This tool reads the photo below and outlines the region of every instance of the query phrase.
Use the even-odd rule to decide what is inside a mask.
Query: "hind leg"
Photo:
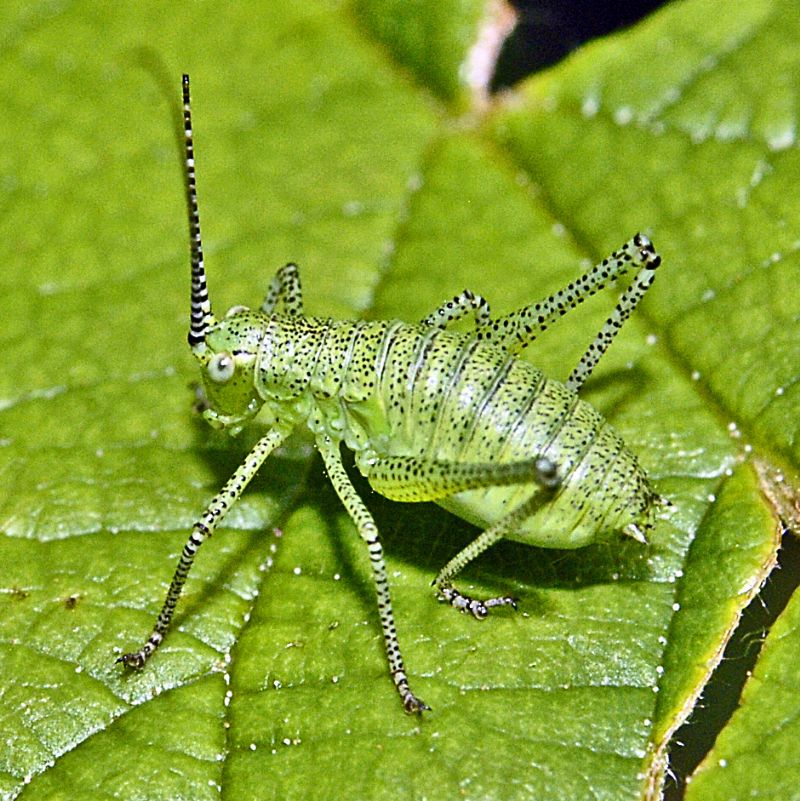
[[[374,489],[392,500],[407,501],[431,501],[441,500],[465,491],[507,485],[535,485],[544,492],[534,492],[530,498],[486,530],[448,562],[433,582],[442,598],[461,611],[469,612],[479,619],[486,617],[490,608],[501,606],[515,606],[514,599],[509,596],[500,596],[484,599],[475,599],[457,590],[451,582],[461,569],[529,517],[542,505],[548,502],[562,483],[557,466],[546,456],[520,462],[469,464],[419,459],[411,457],[392,457],[378,460],[368,467],[367,478]]]

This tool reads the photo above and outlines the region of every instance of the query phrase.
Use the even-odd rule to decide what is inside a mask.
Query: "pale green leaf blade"
[[[605,113],[607,107],[637,112],[659,84],[667,96],[728,42],[754,41],[778,15],[779,4],[748,4],[720,18],[707,37],[659,62],[652,48],[708,16],[704,3],[687,3],[535,81],[514,122],[499,112],[488,129],[460,133],[436,114],[426,90],[452,98],[477,7],[421,24],[451,46],[437,49],[409,37],[396,47],[369,17],[382,7],[274,4],[269,9],[142,6],[128,12],[37,6],[1,21],[18,69],[0,87],[9,116],[0,124],[4,251],[3,328],[9,371],[0,376],[1,553],[3,673],[0,786],[7,797],[208,797],[301,798],[356,797],[639,798],[645,790],[653,740],[697,686],[691,674],[698,655],[723,640],[746,594],[733,603],[720,581],[704,643],[674,641],[688,607],[681,598],[710,574],[691,542],[697,526],[707,555],[731,542],[746,544],[733,576],[756,583],[769,561],[776,526],[746,467],[727,478],[741,449],[726,425],[733,419],[767,461],[776,454],[797,463],[788,420],[797,420],[794,398],[764,406],[770,392],[793,386],[790,362],[733,393],[721,306],[696,299],[736,281],[743,263],[735,237],[766,219],[738,211],[718,182],[732,155],[725,142],[692,144],[703,130],[699,101],[671,104],[674,137]],[[438,510],[380,503],[359,483],[384,533],[402,641],[413,682],[435,711],[421,722],[403,716],[386,672],[365,553],[303,441],[270,462],[197,563],[175,630],[142,675],[126,676],[110,660],[147,632],[192,519],[242,459],[248,444],[211,434],[189,412],[195,374],[185,347],[187,292],[184,225],[171,108],[183,69],[192,71],[204,237],[215,304],[258,303],[275,268],[290,258],[301,264],[309,312],[419,318],[464,286],[484,292],[501,312],[556,288],[574,276],[581,257],[599,258],[639,227],[650,226],[666,264],[642,315],[630,323],[594,379],[587,396],[609,415],[678,509],[645,550],[626,542],[565,554],[503,544],[465,573],[464,583],[492,592],[509,588],[520,597],[523,613],[476,623],[434,603],[426,586],[441,564],[476,533]],[[609,296],[563,323],[530,354],[554,375],[564,377],[608,311]],[[786,124],[784,89],[760,89],[753,127],[760,140],[734,143],[741,165],[755,164]],[[782,346],[756,352],[766,366],[792,346],[793,306],[785,291]],[[766,330],[734,317],[729,326],[741,353],[757,345]],[[590,79],[603,88],[599,110],[588,116],[579,101]],[[790,288],[797,261],[779,257],[772,272]],[[727,517],[740,513],[752,522],[741,540]],[[680,325],[691,312],[708,345]],[[742,299],[755,310],[765,297],[763,286]],[[493,134],[519,124],[529,135]],[[785,163],[771,173],[792,185]],[[712,63],[702,74],[725,84]]]

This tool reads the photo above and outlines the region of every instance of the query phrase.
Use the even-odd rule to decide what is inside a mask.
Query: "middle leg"
[[[391,601],[383,549],[376,524],[349,479],[343,466],[338,444],[326,434],[318,436],[317,444],[323,459],[329,479],[363,540],[367,544],[378,600],[378,607],[391,675],[407,713],[420,713],[430,708],[424,701],[416,696],[410,688],[398,639]]]

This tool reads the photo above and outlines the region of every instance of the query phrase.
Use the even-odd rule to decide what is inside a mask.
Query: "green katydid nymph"
[[[397,635],[382,545],[376,524],[342,466],[341,442],[354,452],[357,467],[375,491],[397,501],[433,501],[483,529],[482,533],[444,566],[433,582],[441,599],[481,620],[495,607],[516,605],[512,597],[472,598],[454,587],[453,579],[465,565],[503,537],[539,547],[578,548],[617,531],[644,542],[662,498],[654,491],[643,469],[618,434],[592,406],[578,397],[582,386],[653,281],[661,260],[646,236],[639,234],[564,289],[541,301],[493,320],[485,299],[467,289],[418,322],[338,320],[305,316],[298,268],[292,263],[278,270],[258,311],[237,305],[221,318],[214,317],[208,296],[199,221],[188,76],[183,75],[183,106],[191,262],[191,318],[188,341],[201,369],[206,421],[233,434],[257,416],[268,429],[197,521],[185,545],[152,634],[140,649],[117,660],[140,669],[164,639],[196,554],[270,454],[300,426],[310,427],[330,480],[366,546],[373,574],[390,673],[406,712],[418,713],[429,708],[411,689]],[[628,271],[635,275],[607,320],[565,382],[551,379],[519,356],[520,351],[568,311]],[[474,330],[459,334],[450,325],[468,315],[474,318]]]

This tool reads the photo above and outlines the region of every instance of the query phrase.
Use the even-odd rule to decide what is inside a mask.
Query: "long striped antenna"
[[[205,342],[206,333],[213,320],[210,301],[208,295],[201,238],[196,182],[190,98],[190,80],[188,74],[183,74],[182,83],[184,128],[185,134],[185,161],[187,205],[190,241],[191,263],[191,314],[188,338],[190,346],[194,349]]]

